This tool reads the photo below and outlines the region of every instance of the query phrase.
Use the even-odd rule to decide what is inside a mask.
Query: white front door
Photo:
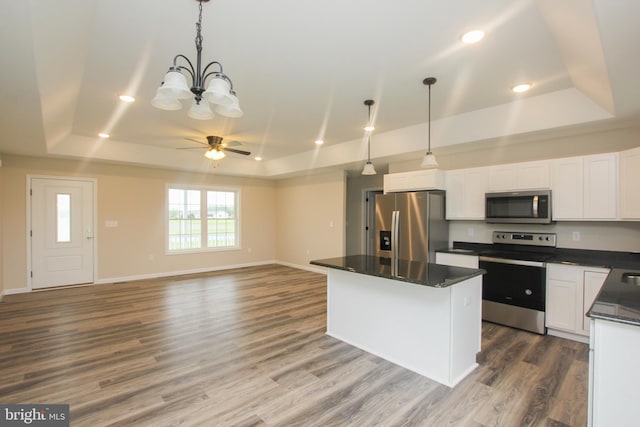
[[[31,277],[32,288],[42,288],[65,285],[88,283],[94,282],[94,245],[93,202],[94,182],[89,180],[83,180],[48,178],[31,178]]]

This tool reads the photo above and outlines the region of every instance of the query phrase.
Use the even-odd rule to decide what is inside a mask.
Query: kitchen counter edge
[[[418,261],[398,260],[398,274],[392,274],[389,260],[373,256],[359,255],[337,257],[310,261],[310,264],[330,268],[403,282],[438,288],[445,288],[468,279],[485,274],[486,270],[436,264]]]

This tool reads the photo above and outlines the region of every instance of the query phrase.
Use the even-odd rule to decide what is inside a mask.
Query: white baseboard
[[[92,283],[83,285],[85,286],[144,280],[167,277],[210,272],[273,264],[277,264],[290,267],[327,275],[327,269],[322,267],[316,267],[309,265],[302,265],[274,260],[262,261],[255,262],[203,268],[155,273],[128,276],[112,277],[104,278],[97,280]],[[23,288],[17,288],[5,289],[1,295],[7,295],[27,293],[31,291],[27,286]],[[53,287],[49,288],[37,289],[39,290],[56,289]]]
[[[555,336],[558,337],[571,340],[580,342],[588,344],[589,342],[589,336],[586,336],[568,332],[547,328],[547,335]]]
[[[143,280],[192,274],[203,273],[218,271],[257,266],[273,264],[277,264],[277,261],[270,260],[272,261],[263,261],[229,265],[194,269],[177,271],[164,272],[130,276],[113,277],[100,279],[95,281],[94,284],[103,284]]]

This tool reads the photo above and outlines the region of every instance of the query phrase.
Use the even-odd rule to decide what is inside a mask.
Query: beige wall
[[[281,180],[277,182],[276,198],[277,202],[276,238],[273,243],[277,245],[276,259],[282,262],[309,268],[309,260],[341,256],[345,254],[345,247],[346,185],[344,172],[340,171]]]
[[[97,179],[97,219],[96,230],[97,252],[97,282],[214,269],[220,267],[275,261],[276,187],[272,181],[249,178],[196,174],[140,167],[134,167],[76,161],[35,158],[4,155],[2,161],[0,189],[0,219],[3,231],[2,240],[3,263],[2,278],[5,293],[24,289],[27,285],[27,230],[26,195],[27,175],[62,176],[74,176]],[[181,184],[241,188],[241,250],[206,252],[196,254],[166,255],[164,213],[166,184]],[[105,221],[118,221],[118,227],[112,228],[105,227]]]
[[[0,302],[2,301],[4,293],[4,276],[3,272],[4,270],[3,243],[4,242],[3,235],[4,223],[2,220],[2,211],[3,213],[2,207],[3,203],[2,202],[2,194],[3,196],[2,187],[2,172],[1,163],[2,159],[0,159]]]

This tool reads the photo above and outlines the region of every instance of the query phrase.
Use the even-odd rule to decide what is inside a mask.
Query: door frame
[[[93,198],[92,202],[93,218],[93,237],[92,241],[93,249],[93,275],[91,284],[95,284],[98,270],[98,248],[97,239],[99,238],[97,216],[97,179],[84,177],[72,176],[42,175],[26,174],[26,189],[25,193],[26,201],[26,225],[25,229],[26,249],[26,266],[27,292],[33,291],[32,282],[32,240],[31,236],[32,224],[32,209],[31,188],[33,179],[41,179],[67,181],[77,181],[90,182],[92,186]],[[43,288],[37,291],[55,288]]]
[[[371,188],[363,188],[361,192],[362,220],[362,228],[363,234],[361,237],[361,253],[369,255],[375,255],[376,251],[376,244],[374,243],[370,247],[370,235],[375,243],[375,213],[376,209],[375,196],[379,194],[384,194],[383,189],[379,187],[373,187]],[[367,202],[368,197],[372,199],[371,202]],[[368,225],[370,229],[366,229]],[[368,251],[374,251],[371,253]]]

